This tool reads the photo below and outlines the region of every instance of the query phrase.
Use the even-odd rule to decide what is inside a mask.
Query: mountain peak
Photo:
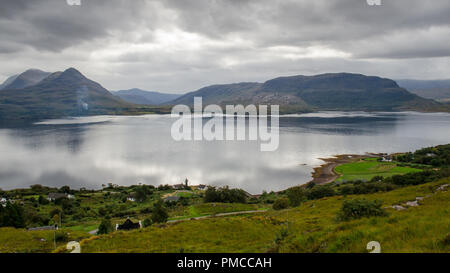
[[[17,75],[9,78],[1,85],[1,89],[19,89],[27,87],[34,85],[38,83],[50,75],[50,73],[37,69],[29,69]]]
[[[76,69],[71,67],[71,68],[66,69],[63,73],[61,73],[60,77],[63,78],[72,78],[78,80],[83,80],[87,79],[83,74]]]

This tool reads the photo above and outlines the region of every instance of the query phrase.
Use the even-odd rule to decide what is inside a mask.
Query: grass
[[[178,220],[198,217],[205,216],[213,215],[221,213],[235,212],[244,211],[249,211],[253,210],[264,209],[260,205],[252,204],[228,203],[199,203],[201,204],[192,205],[175,212],[171,216],[170,220]]]
[[[441,184],[450,183],[450,179],[446,178],[440,181],[421,185],[402,188],[389,192],[347,197],[337,196],[307,202],[296,208],[279,211],[271,211],[253,215],[211,218],[163,225],[129,232],[117,232],[81,242],[82,252],[250,252],[367,252],[366,246],[369,241],[379,241],[383,252],[450,252],[450,191],[432,193]],[[344,200],[364,197],[369,200],[382,200],[385,207],[413,200],[418,196],[431,196],[421,201],[420,206],[398,211],[388,208],[388,216],[364,218],[345,222],[336,221],[336,216]],[[286,227],[286,222],[289,227],[288,236],[279,236]]]
[[[73,230],[76,231],[89,232],[97,229],[99,225],[99,223],[94,223],[96,224],[85,224],[74,226],[67,227],[67,229]]]
[[[340,176],[336,181],[366,180],[368,181],[375,176],[380,176],[387,177],[395,175],[399,175],[416,172],[420,172],[423,170],[409,167],[399,167],[396,163],[388,162],[379,162],[375,160],[371,159],[341,165],[336,167],[335,170]]]
[[[0,253],[48,253],[55,250],[54,243],[54,231],[28,231],[24,229],[4,228],[0,228]],[[63,229],[56,232],[64,232],[68,234],[68,240],[65,242],[56,242],[57,247],[65,246],[68,241],[79,241],[91,236],[85,232],[66,229]]]
[[[176,196],[181,197],[188,198],[194,196],[194,192],[182,191],[180,191],[176,193]]]

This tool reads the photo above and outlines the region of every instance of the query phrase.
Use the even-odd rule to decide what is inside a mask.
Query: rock
[[[437,188],[437,191],[441,191],[446,189],[449,185],[450,184],[445,184],[441,185],[441,186]]]
[[[423,197],[416,197],[416,200],[419,201],[423,200],[425,198]]]
[[[405,203],[406,206],[415,207],[419,206],[419,205],[417,200],[413,201],[409,201]]]
[[[391,207],[398,211],[406,210],[406,208],[402,206],[398,205],[394,205]]]

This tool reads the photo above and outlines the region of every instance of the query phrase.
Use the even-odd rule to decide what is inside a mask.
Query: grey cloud
[[[364,0],[317,0],[313,1],[285,0],[132,0],[83,0],[80,7],[69,7],[64,0],[2,0],[0,12],[0,61],[16,60],[9,66],[0,68],[0,74],[6,77],[34,66],[49,71],[62,70],[66,67],[75,66],[110,89],[118,89],[134,87],[171,92],[194,90],[207,84],[240,81],[263,81],[276,76],[294,74],[309,74],[341,71],[358,72],[396,78],[404,77],[425,78],[449,77],[450,68],[447,63],[450,56],[450,3],[446,0],[435,0],[430,3],[422,0],[382,0],[383,5],[379,7],[369,7]],[[158,34],[177,31],[195,35],[194,41],[180,39],[176,48],[167,49],[158,38]],[[302,52],[311,47],[341,53],[346,56],[300,56]],[[178,37],[168,37],[169,43],[176,44]]]

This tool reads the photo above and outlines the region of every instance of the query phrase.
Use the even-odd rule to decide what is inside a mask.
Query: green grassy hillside
[[[85,240],[81,244],[83,252],[247,252],[367,252],[366,244],[371,241],[379,241],[383,252],[450,252],[450,191],[436,191],[439,185],[450,183],[450,179],[445,179],[437,182],[403,188],[389,192],[348,197],[338,196],[307,202],[296,208],[251,215],[215,218],[167,224],[129,232],[118,232]],[[336,221],[336,217],[344,200],[362,197],[372,200],[376,199],[384,201],[385,207],[413,200],[420,196],[424,197],[431,194],[421,202],[419,207],[412,207],[400,212],[389,208],[387,217],[373,217],[345,222]]]

